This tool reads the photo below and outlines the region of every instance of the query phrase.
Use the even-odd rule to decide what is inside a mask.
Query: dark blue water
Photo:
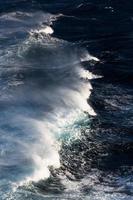
[[[133,2],[121,0],[44,0],[0,0],[0,200],[32,200],[55,199],[66,200],[70,199],[77,200],[133,200],[133,88],[133,70],[132,66],[133,60]]]

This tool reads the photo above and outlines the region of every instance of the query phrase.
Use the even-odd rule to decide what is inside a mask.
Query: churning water
[[[68,0],[60,1],[20,1],[0,1],[0,121],[0,200],[59,199],[90,199],[88,200],[132,199],[133,190],[132,169],[132,143],[133,139],[131,134],[132,124],[132,99],[131,76],[132,70],[128,69],[132,59],[131,46],[128,51],[130,39],[132,43],[132,29],[125,27],[132,23],[132,17],[129,10],[128,17],[124,15],[125,8],[113,1],[103,1],[103,3],[79,0],[70,2]],[[120,24],[119,31],[113,30],[117,25],[118,21]],[[126,4],[127,9],[133,5]],[[122,32],[127,28],[127,34]]]

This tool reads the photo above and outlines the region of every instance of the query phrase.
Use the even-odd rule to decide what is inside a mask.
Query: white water
[[[88,80],[97,77],[82,68],[82,61],[89,60],[99,61],[98,59],[90,55],[84,50],[80,53],[77,47],[66,42],[52,37],[53,29],[50,27],[53,19],[55,20],[56,16],[41,13],[33,13],[35,14],[18,12],[16,13],[10,13],[0,17],[0,24],[4,20],[13,25],[7,28],[7,32],[5,35],[2,29],[0,33],[3,38],[5,37],[10,38],[12,34],[18,33],[18,37],[12,44],[4,48],[0,55],[0,61],[2,62],[0,79],[1,83],[1,104],[4,108],[1,113],[0,123],[2,143],[0,147],[1,156],[0,159],[1,173],[4,173],[5,166],[8,170],[7,176],[6,173],[2,179],[7,181],[5,182],[12,183],[16,187],[34,181],[47,178],[50,176],[49,166],[56,168],[60,167],[60,161],[59,152],[64,135],[70,133],[69,138],[73,138],[80,137],[80,128],[74,128],[73,124],[82,119],[89,117],[83,112],[86,112],[91,115],[96,115],[95,111],[91,108],[87,101],[91,93],[92,87]],[[24,36],[23,41],[19,34],[24,32]],[[10,167],[14,169],[12,173]],[[42,25],[45,21],[46,25]],[[19,42],[19,36],[21,39]]]

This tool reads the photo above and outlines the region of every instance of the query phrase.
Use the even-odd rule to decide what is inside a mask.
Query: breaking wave
[[[93,60],[96,62],[100,60],[92,56],[84,49],[78,47],[74,44],[52,37],[54,31],[51,26],[53,20],[56,20],[57,16],[46,14],[40,12],[36,13],[30,13],[16,12],[6,14],[0,16],[0,24],[2,27],[3,19],[5,24],[9,24],[6,29],[1,29],[0,34],[3,41],[4,42],[3,48],[0,52],[1,69],[0,78],[1,85],[0,100],[0,104],[2,109],[0,123],[1,130],[0,155],[0,164],[1,172],[0,179],[3,180],[3,189],[6,183],[10,187],[9,185],[18,186],[50,177],[50,167],[60,168],[60,158],[59,151],[63,142],[68,143],[81,135],[80,125],[81,121],[85,120],[89,123],[88,115],[96,115],[95,111],[88,103],[89,96],[91,93],[92,88],[89,80],[97,77],[85,70],[81,62]],[[11,43],[8,42],[11,37],[12,39]],[[15,35],[14,39],[11,35]]]

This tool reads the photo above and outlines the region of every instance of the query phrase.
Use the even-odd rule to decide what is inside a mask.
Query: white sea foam
[[[4,66],[4,70],[0,74],[6,76],[8,81],[1,86],[3,93],[1,93],[1,104],[7,104],[8,106],[3,113],[3,117],[0,122],[1,127],[5,127],[5,120],[10,127],[3,134],[7,136],[2,138],[6,144],[7,152],[3,148],[1,152],[0,165],[4,166],[5,162],[9,166],[16,166],[21,169],[22,173],[14,174],[12,181],[17,187],[30,182],[48,178],[50,174],[49,166],[56,168],[60,167],[60,158],[59,154],[60,146],[65,134],[69,134],[69,138],[79,138],[81,133],[79,126],[73,125],[89,117],[86,113],[92,115],[96,115],[96,114],[92,107],[88,104],[88,100],[91,93],[92,87],[89,80],[97,77],[83,68],[81,62],[93,60],[97,62],[100,60],[90,55],[83,49],[81,55],[77,48],[77,47],[67,42],[51,37],[53,30],[50,25],[53,19],[54,19],[52,15],[40,13],[34,13],[36,14],[26,13],[15,13],[8,16],[3,16],[3,18],[11,22],[16,20],[18,22],[17,27],[12,29],[14,32],[19,26],[19,31],[24,31],[28,34],[22,42],[9,47],[1,53],[1,60]],[[9,69],[8,71],[9,66],[14,66]],[[42,25],[44,21],[46,25]],[[11,52],[8,54],[5,52]]]
[[[53,34],[54,32],[54,30],[49,26],[45,26],[37,30],[33,30],[29,33],[32,35],[37,34]]]
[[[82,56],[81,59],[82,62],[87,61],[92,61],[99,62],[100,60],[98,58],[91,55],[87,52],[85,51]]]
[[[60,15],[53,15],[48,13],[44,13],[40,11],[40,12],[19,12],[12,12],[1,15],[0,16],[0,25],[7,24],[9,25],[4,27],[0,29],[0,34],[1,38],[7,38],[12,37],[12,34],[20,33],[20,34],[25,32],[25,33],[33,31],[31,30],[36,30],[36,33],[38,30],[38,33],[52,34],[53,33],[53,29],[50,27],[52,24]]]
[[[81,69],[80,67],[79,72],[81,78],[90,80],[93,79],[101,78],[103,76],[96,75],[90,72],[89,71],[82,68]],[[91,84],[90,85],[90,89],[92,89]]]

